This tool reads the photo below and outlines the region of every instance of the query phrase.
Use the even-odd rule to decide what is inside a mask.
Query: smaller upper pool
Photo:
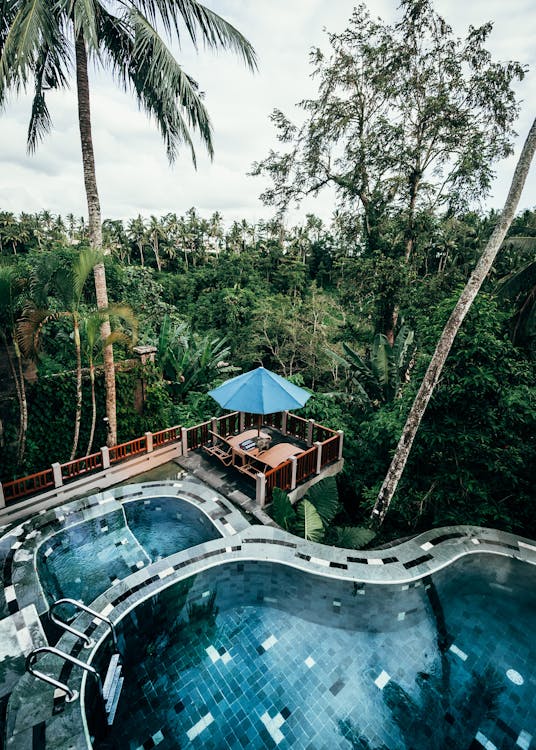
[[[88,604],[115,583],[151,563],[188,548],[222,536],[204,513],[182,498],[160,497],[124,502],[121,509],[65,529],[41,545],[37,553],[37,570],[42,587],[49,604],[63,597],[74,598]]]

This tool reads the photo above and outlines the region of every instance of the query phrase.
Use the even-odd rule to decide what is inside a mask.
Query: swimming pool
[[[120,624],[125,643],[124,692],[110,739],[124,749],[158,746],[159,750],[187,747],[220,750],[275,747],[301,749],[419,750],[479,747],[494,739],[490,747],[513,747],[517,739],[535,735],[536,660],[532,634],[536,628],[536,595],[531,567],[507,558],[467,557],[411,586],[363,585],[320,577],[275,563],[256,561],[227,563],[182,581],[142,604]],[[511,680],[512,673],[519,675],[523,685]],[[527,707],[525,713],[518,710],[521,702]]]
[[[222,536],[207,516],[189,502],[178,497],[163,497],[124,501],[122,507],[105,515],[71,526],[57,533],[38,549],[36,558],[37,570],[43,591],[49,604],[63,597],[70,597],[89,604],[100,594],[132,573],[158,560],[177,552]]]
[[[250,525],[229,502],[195,479],[133,485],[95,495],[49,511],[7,531],[0,540],[5,594],[5,602],[13,643],[25,648],[40,645],[35,616],[45,617],[48,606],[36,571],[35,558],[67,539],[83,574],[76,577],[100,578],[106,589],[90,605],[117,625],[126,679],[110,738],[91,727],[94,684],[80,668],[54,655],[42,656],[42,669],[81,696],[69,703],[64,693],[23,672],[10,690],[6,722],[10,750],[68,750],[115,745],[123,750],[194,748],[357,748],[361,750],[401,750],[527,748],[533,747],[536,686],[534,674],[536,658],[532,635],[536,625],[536,543],[507,533],[473,527],[454,527],[430,531],[388,549],[352,551],[311,543],[269,526]],[[218,531],[217,537],[167,556],[156,504],[164,498],[187,500]],[[79,637],[65,632],[56,645],[65,653],[94,665],[104,678],[111,653],[110,629],[83,612],[71,624],[94,642],[87,650]],[[111,580],[109,557],[98,559],[96,551],[104,538],[114,540],[107,552],[133,555],[123,559],[125,578]],[[76,557],[89,538],[82,527],[89,522],[92,543],[85,557]],[[59,547],[46,555],[61,571]],[[140,510],[141,522],[135,536],[129,522]],[[179,521],[171,512],[166,525],[174,529]],[[148,560],[138,567],[142,548]],[[130,543],[122,544],[127,529]]]

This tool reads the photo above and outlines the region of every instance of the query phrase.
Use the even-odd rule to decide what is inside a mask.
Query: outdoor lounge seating
[[[305,452],[302,448],[296,446],[289,443],[280,443],[265,451],[259,451],[254,454],[250,454],[242,464],[243,465],[234,464],[237,469],[243,473],[253,478],[260,472],[266,472],[267,469],[274,468],[288,460],[292,456]]]
[[[240,468],[246,465],[248,456],[255,456],[259,454],[259,450],[255,439],[257,436],[264,440],[270,440],[270,436],[262,432],[258,436],[258,431],[250,429],[235,436],[224,437],[212,431],[208,431],[212,437],[212,445],[204,445],[204,449],[208,454],[216,457],[226,466],[232,465]]]

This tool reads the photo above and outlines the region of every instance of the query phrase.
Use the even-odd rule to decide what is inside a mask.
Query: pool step
[[[105,709],[107,717],[107,722],[110,727],[113,723],[124,680],[124,677],[121,676],[122,665],[120,663],[120,655],[116,653],[112,655],[107,671],[103,688],[103,696],[105,703]]]

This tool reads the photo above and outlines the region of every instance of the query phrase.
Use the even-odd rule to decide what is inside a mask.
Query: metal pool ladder
[[[62,604],[70,604],[75,608],[86,612],[109,626],[114,650],[108,666],[103,687],[99,673],[95,668],[56,648],[48,646],[35,649],[29,654],[26,660],[26,670],[33,675],[62,690],[67,694],[66,702],[71,702],[77,699],[78,693],[59,681],[33,668],[37,655],[44,652],[52,653],[91,673],[96,677],[99,696],[103,699],[108,727],[113,724],[124,680],[121,674],[122,667],[115,627],[109,618],[88,607],[81,602],[70,598],[62,598],[53,603],[49,611],[49,617],[57,626],[83,640],[86,648],[94,646],[94,641],[85,634],[77,630],[56,615],[53,609]]]

